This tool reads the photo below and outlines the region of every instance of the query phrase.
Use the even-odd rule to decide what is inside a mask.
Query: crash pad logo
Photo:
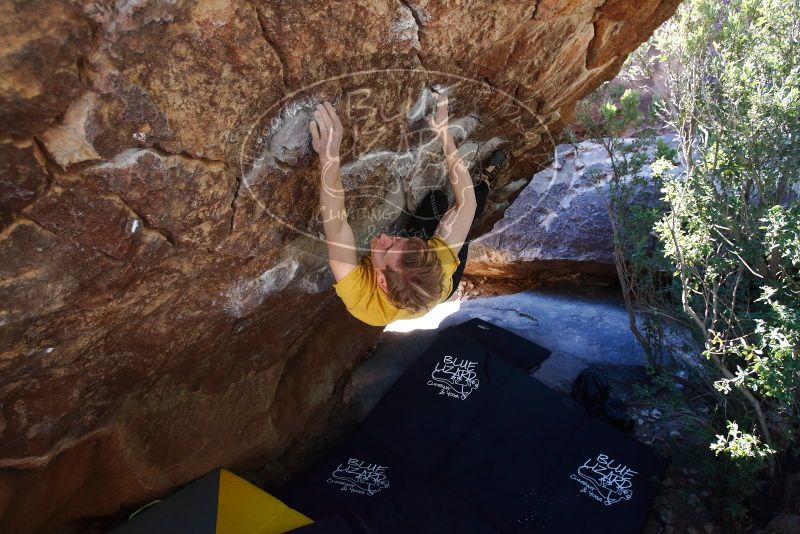
[[[586,494],[607,506],[617,503],[622,500],[630,500],[633,495],[632,484],[632,478],[637,472],[622,464],[611,459],[606,454],[599,454],[596,459],[589,459],[577,469],[576,473],[570,475],[570,479],[577,481],[583,486],[580,492]]]
[[[371,496],[383,489],[389,488],[389,482],[386,475],[387,466],[381,466],[377,464],[367,463],[354,458],[349,458],[346,464],[341,464],[332,472],[331,477],[325,482],[336,485],[339,485],[341,490]]]
[[[476,370],[478,363],[464,359],[460,359],[446,354],[441,362],[437,362],[431,375],[431,379],[426,384],[440,389],[440,394],[464,400],[469,396],[471,392],[479,387]]]

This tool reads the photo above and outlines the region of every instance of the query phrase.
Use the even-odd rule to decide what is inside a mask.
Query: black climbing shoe
[[[496,149],[484,164],[482,164],[476,181],[476,185],[481,182],[485,182],[491,189],[491,185],[497,177],[507,166],[508,155],[503,149]]]

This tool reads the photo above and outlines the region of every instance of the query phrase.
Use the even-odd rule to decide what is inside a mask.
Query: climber
[[[332,105],[328,101],[317,105],[313,119],[309,124],[313,147],[320,159],[320,209],[331,269],[335,279],[334,288],[351,314],[369,325],[383,326],[395,320],[421,316],[437,304],[449,298],[457,287],[466,263],[468,245],[465,241],[474,219],[481,213],[489,192],[489,182],[482,178],[476,186],[457,152],[454,140],[448,130],[448,98],[435,92],[435,109],[427,118],[428,124],[442,142],[450,182],[454,195],[454,206],[448,209],[447,197],[442,190],[429,193],[414,215],[411,225],[395,235],[378,234],[370,241],[370,253],[358,259],[354,235],[347,219],[344,204],[344,193],[340,173],[339,151],[343,130],[341,123]],[[491,157],[488,175],[491,180],[505,161],[505,154],[498,151]]]

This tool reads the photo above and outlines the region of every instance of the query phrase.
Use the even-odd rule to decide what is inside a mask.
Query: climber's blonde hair
[[[396,270],[388,266],[383,270],[387,281],[388,295],[396,306],[416,312],[422,310],[427,309],[434,304],[438,303],[443,291],[443,272],[441,264],[434,249],[425,241],[418,237],[411,237],[406,240],[404,250],[398,261]]]

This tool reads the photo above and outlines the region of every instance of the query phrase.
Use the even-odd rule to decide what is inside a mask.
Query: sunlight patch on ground
[[[408,332],[416,330],[423,330],[436,329],[443,320],[448,316],[459,311],[461,305],[461,301],[447,301],[436,306],[425,315],[421,317],[412,319],[398,320],[391,323],[385,327],[384,332]]]

